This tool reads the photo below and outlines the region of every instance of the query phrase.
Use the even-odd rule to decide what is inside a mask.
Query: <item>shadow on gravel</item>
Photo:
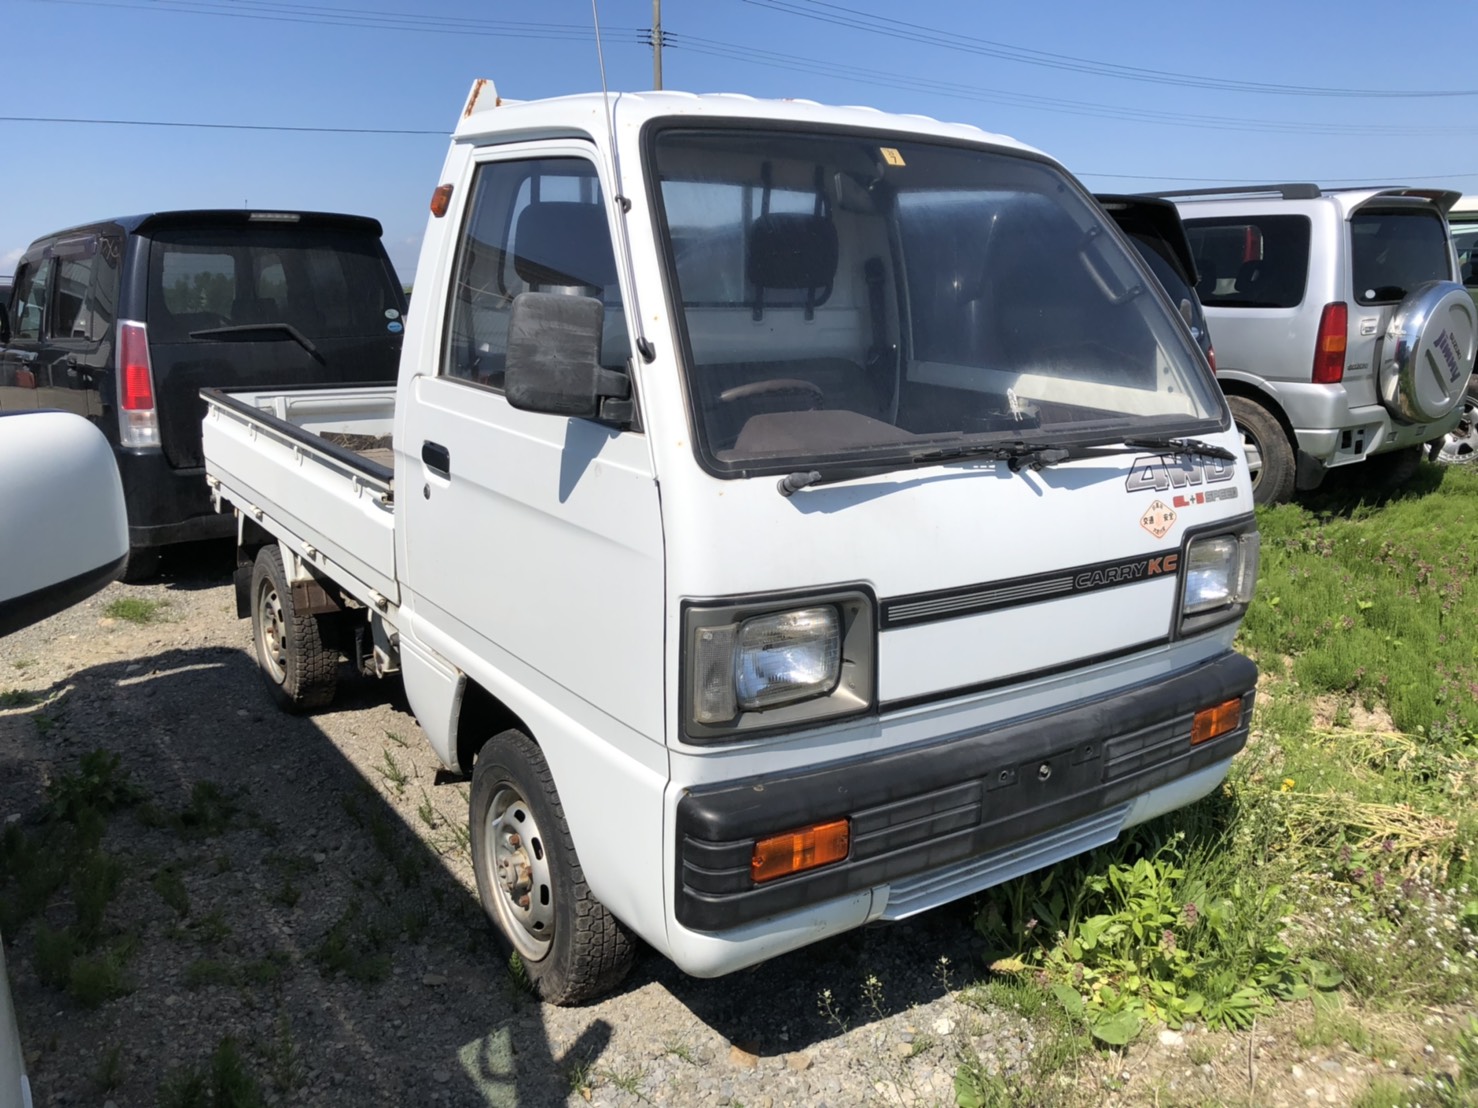
[[[567,1104],[577,1075],[595,1066],[613,1036],[610,1023],[595,1017],[558,1050],[547,1038],[540,1004],[516,985],[499,957],[476,898],[465,889],[442,856],[457,848],[449,825],[424,841],[311,719],[285,716],[272,707],[249,655],[226,648],[172,650],[77,671],[29,704],[0,712],[0,799],[22,828],[37,828],[47,782],[76,771],[81,755],[99,746],[117,755],[141,798],[111,816],[101,848],[124,865],[122,882],[105,915],[107,933],[130,944],[127,993],[90,1010],[38,976],[38,931],[68,925],[74,910],[65,884],[42,913],[5,937],[37,1104],[113,1101],[119,1108],[160,1103],[170,1082],[208,1072],[224,1038],[232,1037],[255,1079],[281,1103],[338,1106],[419,1104],[538,1107]],[[355,705],[378,706],[385,699],[350,687],[339,718],[356,727]],[[98,1065],[109,1055],[122,1078],[104,1097],[99,1091]],[[0,897],[14,892],[0,868]],[[382,715],[363,720],[365,729],[382,727]],[[165,897],[164,873],[177,891]]]
[[[24,708],[0,713],[0,799],[22,813],[42,810],[45,782],[75,769],[82,755],[98,745],[118,755],[146,802],[114,815],[102,847],[127,865],[124,888],[108,912],[109,925],[138,939],[127,966],[133,991],[90,1012],[37,977],[37,922],[6,936],[27,1047],[54,1042],[31,1065],[39,1103],[86,1102],[97,1095],[87,1076],[99,1057],[118,1045],[129,1062],[123,1082],[107,1096],[120,1108],[158,1103],[163,1084],[192,1066],[202,1073],[225,1036],[235,1039],[263,1086],[283,1103],[327,1106],[441,1104],[532,1108],[579,1103],[588,1075],[601,1073],[618,1024],[674,1002],[701,1024],[749,1053],[770,1057],[798,1052],[932,1000],[978,977],[982,950],[965,903],[839,937],[721,979],[695,980],[647,951],[618,996],[574,1014],[545,1008],[518,985],[503,963],[479,905],[447,860],[465,847],[454,821],[404,816],[372,783],[372,770],[352,763],[312,718],[285,716],[269,701],[250,654],[226,646],[160,652],[73,672]],[[388,703],[406,711],[400,684],[349,681],[333,709],[334,733],[382,738]],[[412,785],[459,808],[465,783],[451,775],[424,775]],[[217,827],[194,815],[203,782],[229,799]],[[177,874],[188,894],[188,912],[176,914],[159,890],[165,873]],[[65,889],[45,914],[50,927],[68,921]]]
[[[635,969],[628,984],[633,989],[654,980],[708,1027],[748,1053],[769,1057],[805,1050],[856,1028],[928,1003],[979,976],[981,946],[975,941],[969,902],[964,900],[899,923],[878,924],[828,940],[720,979],[704,980],[685,976],[664,958],[649,952]]]

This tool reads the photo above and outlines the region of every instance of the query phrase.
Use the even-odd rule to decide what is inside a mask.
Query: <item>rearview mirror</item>
[[[505,395],[511,405],[522,410],[581,418],[599,418],[624,421],[630,418],[630,380],[625,374],[601,368],[600,359],[604,307],[600,300],[588,296],[525,292],[514,298],[509,322],[504,383]]]
[[[37,411],[0,414],[0,519],[6,522],[0,529],[0,635],[7,634],[80,602],[112,581],[122,570],[128,555],[128,527],[119,473],[111,449],[103,434],[85,418],[62,412]]]

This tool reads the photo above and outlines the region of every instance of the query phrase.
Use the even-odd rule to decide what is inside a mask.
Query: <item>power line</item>
[[[1435,126],[1415,127],[1401,125],[1317,123],[1184,114],[1137,108],[1118,108],[1107,105],[985,88],[815,60],[691,36],[664,32],[664,41],[667,47],[766,66],[893,89],[901,88],[980,102],[1004,104],[1035,110],[1097,118],[1258,133],[1319,134],[1363,136],[1450,135],[1451,128]]]
[[[142,127],[185,128],[271,132],[351,134],[364,135],[438,136],[445,138],[451,133],[444,128],[435,130],[331,127],[146,120],[133,120],[71,117],[0,116],[0,122],[65,124]]]
[[[35,0],[41,3],[147,11],[163,14],[191,14],[269,22],[343,27],[413,33],[567,41],[590,41],[594,32],[588,27],[567,24],[468,19],[455,17],[415,16],[366,9],[274,3],[263,0],[233,0],[229,3],[212,0]],[[642,45],[646,28],[618,27],[608,29],[603,38],[623,44]]]
[[[23,116],[0,116],[0,122],[36,123],[140,127],[150,127],[296,133],[328,133],[332,134],[448,137],[445,129],[431,130],[407,129],[331,127],[225,123],[161,120],[128,120],[96,118]],[[1234,184],[1262,184],[1267,179],[1210,178],[1080,171],[1076,175],[1081,177],[1185,183]],[[1380,180],[1420,182],[1478,178],[1478,172],[1452,174],[1382,175]],[[1322,178],[1322,184],[1366,184],[1370,177],[1356,178]]]
[[[923,44],[1041,67],[1140,82],[1250,93],[1337,98],[1437,98],[1478,96],[1478,90],[1385,90],[1323,87],[1244,81],[1183,74],[1051,53],[980,38],[877,15],[823,0],[812,0],[806,5],[794,0],[742,0],[746,3],[828,24]]]

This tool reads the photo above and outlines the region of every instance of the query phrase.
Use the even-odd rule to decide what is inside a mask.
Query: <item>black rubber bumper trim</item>
[[[677,809],[678,870],[676,916],[681,925],[700,931],[719,931],[984,854],[1082,819],[1231,756],[1245,745],[1257,674],[1253,662],[1229,651],[1188,671],[1122,693],[875,757],[817,768],[792,776],[755,778],[687,792]],[[845,862],[760,885],[753,884],[747,869],[756,839],[816,822],[845,817],[852,819],[852,846]],[[1194,712],[1235,697],[1243,701],[1242,725],[1230,733],[1193,748],[1189,741]]]
[[[127,559],[126,553],[122,558],[54,585],[16,597],[0,600],[0,637],[55,614],[92,595],[114,580],[122,570]]]

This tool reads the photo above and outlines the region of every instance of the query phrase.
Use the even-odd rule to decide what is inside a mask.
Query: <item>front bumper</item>
[[[1123,826],[1203,795],[1219,781],[1231,756],[1245,744],[1257,669],[1243,656],[1229,651],[1180,674],[1114,695],[872,758],[688,791],[677,804],[676,920],[684,929],[738,939],[760,921],[797,912],[807,914],[827,902],[846,901],[866,919],[886,913],[871,902],[892,883],[913,892],[895,898],[890,916],[901,916],[987,887],[1025,870],[993,865],[1015,846],[1025,846],[1035,868],[1112,839]],[[756,886],[748,866],[756,839],[820,821],[845,817],[851,819],[851,850],[844,862]],[[1242,699],[1240,726],[1197,747],[1189,744],[1194,713],[1233,698]],[[1044,858],[1033,842],[1060,837],[1062,849]],[[1176,788],[1195,776],[1201,792]]]

